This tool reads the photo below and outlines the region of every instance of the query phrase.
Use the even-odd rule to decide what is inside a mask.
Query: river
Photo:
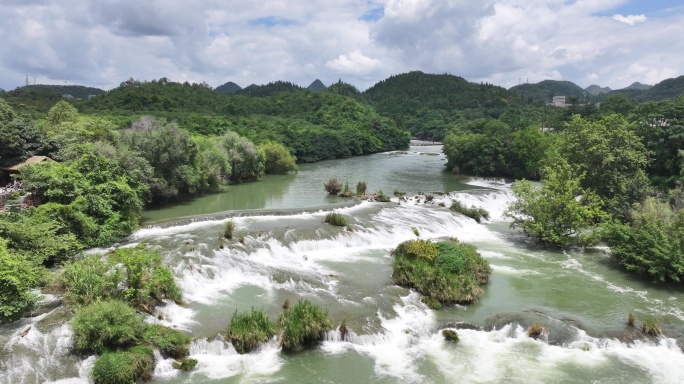
[[[158,360],[153,383],[471,383],[684,383],[684,355],[677,344],[684,329],[684,294],[679,286],[654,286],[623,271],[612,262],[604,249],[558,251],[541,247],[510,229],[501,215],[512,198],[509,185],[503,181],[458,177],[441,172],[446,160],[439,146],[420,146],[405,151],[301,165],[297,175],[269,176],[260,182],[229,187],[226,191],[146,213],[145,226],[121,244],[127,247],[143,242],[160,249],[167,264],[174,269],[188,305],[183,307],[168,303],[163,309],[163,324],[187,330],[194,337],[190,355],[200,362],[194,371],[185,374],[171,368],[171,360]],[[454,237],[477,246],[494,270],[481,300],[473,305],[447,307],[437,311],[426,308],[417,293],[392,285],[390,250],[403,241],[415,238],[412,227],[418,229],[421,238],[438,239]],[[60,323],[59,307],[50,313],[0,327],[0,368],[8,372],[0,377],[0,383],[85,383],[94,358],[70,355],[70,326]],[[274,340],[249,355],[239,355],[221,336],[234,312],[262,307],[274,320],[286,298],[292,303],[304,297],[327,308],[336,326],[345,318],[352,336],[343,342],[338,331],[329,332],[321,346],[298,353],[283,353]],[[353,190],[358,180],[367,181],[369,192],[402,190],[413,197],[387,203],[359,202],[326,196],[321,185],[331,176],[347,182]],[[660,322],[667,337],[644,338],[626,324],[630,310],[639,316],[654,315]],[[491,220],[480,223],[447,210],[452,198],[490,210]],[[218,236],[228,215],[234,217],[236,235],[245,240],[220,249]],[[352,232],[323,223],[324,216],[331,208],[347,217],[354,228]],[[525,328],[536,321],[549,328],[549,337],[537,340],[528,337]],[[458,329],[459,344],[446,343],[438,330],[445,328]],[[427,202],[418,192],[435,196],[433,202]],[[23,338],[19,334],[30,325],[33,329]]]

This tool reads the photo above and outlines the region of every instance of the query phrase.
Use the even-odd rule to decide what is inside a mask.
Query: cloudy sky
[[[341,78],[363,90],[388,76],[413,70],[460,75],[470,81],[484,81],[508,87],[527,81],[536,82],[546,79],[569,80],[585,87],[591,84],[621,88],[637,81],[650,84],[684,74],[684,2],[676,0],[213,0],[0,0],[0,88],[8,90],[24,84],[27,74],[32,82],[47,84],[78,84],[110,89],[127,79],[151,80],[166,77],[174,81],[206,82],[215,87],[230,80],[244,86],[284,79],[306,87],[317,77],[327,85]]]

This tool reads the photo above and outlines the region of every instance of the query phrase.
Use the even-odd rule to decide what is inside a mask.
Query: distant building
[[[565,107],[566,105],[566,100],[565,96],[554,96],[552,100],[552,106],[557,107]]]

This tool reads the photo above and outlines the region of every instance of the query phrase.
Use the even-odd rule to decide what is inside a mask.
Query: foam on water
[[[241,375],[244,381],[257,381],[261,382],[275,380],[272,376],[279,371],[283,363],[278,344],[274,338],[251,353],[242,355],[237,353],[231,344],[227,343],[220,337],[212,341],[202,339],[193,341],[190,348],[190,357],[196,359],[198,363],[192,374],[205,376],[212,380],[216,380]]]

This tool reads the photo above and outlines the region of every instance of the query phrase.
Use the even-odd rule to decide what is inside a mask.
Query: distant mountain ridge
[[[593,84],[586,88],[585,87],[585,91],[591,95],[592,95],[596,96],[601,94],[602,93],[606,94],[612,91],[613,90],[609,87],[602,87],[598,85]]]
[[[587,92],[576,84],[569,81],[547,80],[543,80],[543,81],[533,84],[528,83],[522,84],[509,88],[510,91],[521,96],[526,101],[550,103],[554,96],[566,96],[566,101],[570,98],[575,98],[579,101],[583,101]]]
[[[78,85],[46,85],[39,84],[35,85],[30,85],[19,87],[16,90],[27,91],[44,92],[58,94],[62,96],[69,95],[74,98],[81,99],[85,99],[91,96],[95,96],[107,92],[102,89]]]
[[[652,85],[644,84],[643,84],[639,82],[634,82],[629,86],[622,89],[629,90],[647,90],[653,87]]]

